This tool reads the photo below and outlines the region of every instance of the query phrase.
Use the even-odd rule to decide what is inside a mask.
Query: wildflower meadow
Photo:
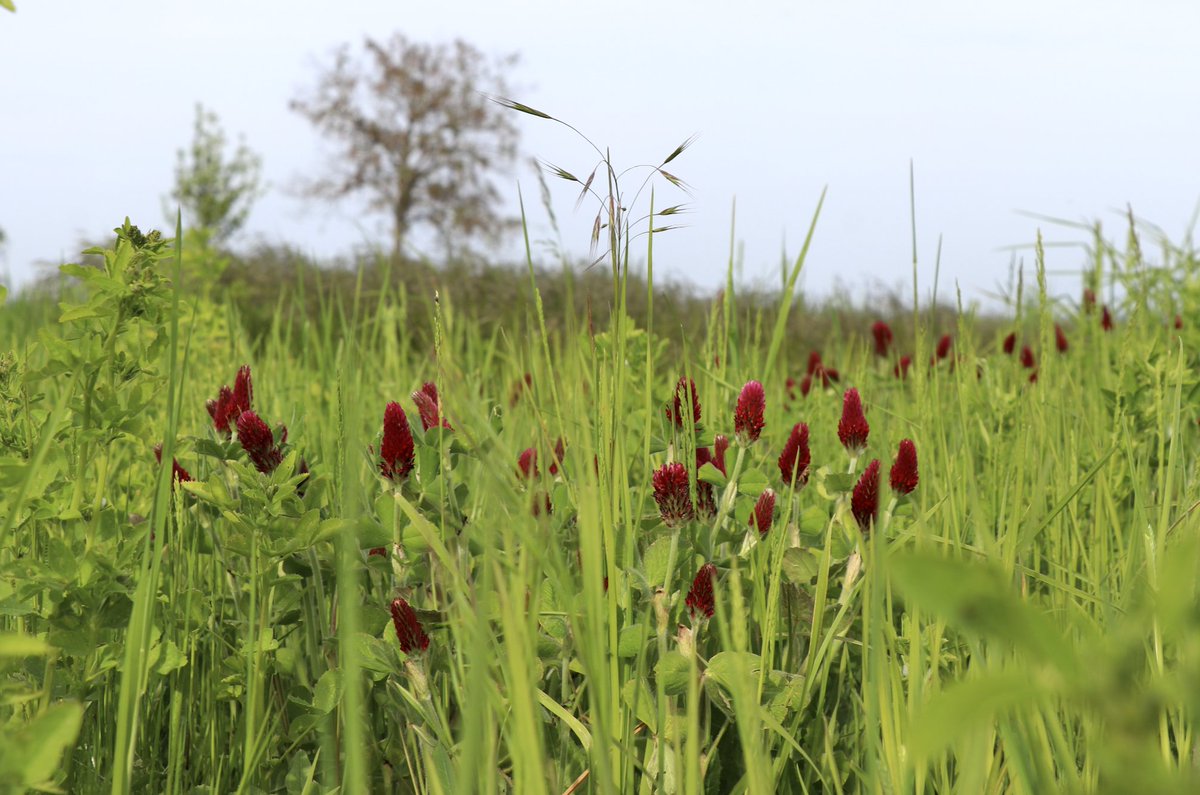
[[[569,309],[548,313],[531,262],[525,304],[510,325],[481,326],[450,284],[423,296],[388,287],[297,317],[282,299],[267,333],[252,339],[219,293],[190,289],[179,231],[147,232],[126,221],[100,251],[101,266],[64,265],[58,307],[10,297],[0,321],[0,791],[196,793],[1054,793],[1200,792],[1200,644],[1198,472],[1200,262],[1191,248],[1152,242],[1133,220],[1119,245],[1096,231],[1072,295],[1049,294],[1039,247],[1005,316],[988,326],[966,311],[949,324],[930,311],[915,280],[911,315],[837,330],[816,350],[791,338],[789,316],[809,245],[791,262],[773,305],[742,303],[732,270],[698,337],[651,332],[626,312],[631,268],[644,267],[650,316],[654,307],[654,244],[672,208],[654,209],[654,194],[623,195],[609,166],[594,238],[608,251],[611,311],[602,325]]]

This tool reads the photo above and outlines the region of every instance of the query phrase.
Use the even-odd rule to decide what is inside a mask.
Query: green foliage
[[[450,280],[427,307],[389,284],[302,312],[284,299],[254,346],[233,309],[173,283],[190,254],[126,222],[95,268],[63,266],[78,286],[48,324],[25,301],[13,302],[12,347],[0,359],[0,789],[87,792],[471,791],[722,792],[1191,792],[1197,789],[1195,716],[1200,708],[1200,526],[1196,505],[1200,336],[1163,321],[1166,307],[1187,304],[1190,253],[1169,261],[1158,286],[1123,254],[1086,278],[1142,285],[1112,306],[1119,324],[1105,333],[1097,312],[1046,296],[1010,327],[1038,349],[1038,381],[989,334],[963,320],[951,359],[913,366],[905,380],[854,335],[831,335],[821,352],[843,381],[813,379],[805,396],[785,383],[803,375],[804,350],[778,324],[781,301],[710,303],[696,332],[661,329],[654,283],[630,280],[627,241],[638,233],[622,219],[610,256],[613,309],[595,329],[566,302],[549,311],[535,269],[522,312],[484,324]],[[252,410],[267,422],[281,461],[264,473],[204,408],[244,362],[253,366]],[[767,387],[763,437],[698,468],[696,452],[728,434],[740,385],[754,377]],[[381,422],[387,401],[399,401],[413,425],[413,470],[397,483],[380,476]],[[652,472],[668,461],[684,463],[696,516],[666,524],[655,501]],[[871,429],[867,454],[850,458],[835,433],[846,385],[860,389]],[[788,430],[801,420],[811,427],[812,464],[805,484],[782,483],[777,460]],[[883,462],[878,517],[865,533],[851,513],[852,495],[869,458]],[[913,439],[921,457],[918,489],[902,499],[889,493],[886,472],[901,438]],[[666,414],[681,373],[694,378],[702,419],[679,428]],[[412,607],[429,647],[402,650],[389,607],[399,598]],[[435,381],[438,413],[453,427],[424,426],[412,393]],[[750,526],[752,506],[769,488],[777,499],[769,532]],[[703,563],[715,564],[711,618],[692,588]],[[916,312],[915,349],[930,349],[926,315]],[[1055,321],[1071,336],[1067,353],[1052,348]],[[631,284],[645,290],[644,313],[629,311]],[[538,465],[520,473],[518,456],[535,449]],[[191,478],[174,481],[173,458]]]
[[[197,104],[192,141],[188,148],[178,150],[174,186],[169,197],[182,209],[186,225],[200,236],[194,243],[204,248],[224,245],[244,226],[254,202],[261,194],[261,158],[242,141],[231,153],[227,152],[228,141],[216,114]],[[173,219],[176,211],[173,205],[166,214]]]

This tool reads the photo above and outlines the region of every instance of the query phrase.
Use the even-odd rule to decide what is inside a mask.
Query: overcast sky
[[[100,239],[127,214],[143,228],[163,224],[162,198],[171,188],[176,150],[189,142],[195,102],[202,102],[261,154],[270,191],[252,212],[247,234],[331,257],[365,241],[387,242],[383,226],[352,205],[308,205],[288,192],[299,176],[317,171],[331,151],[286,104],[312,83],[334,47],[400,31],[416,40],[464,39],[495,55],[519,51],[523,60],[511,76],[520,100],[568,121],[611,150],[618,164],[657,162],[692,133],[700,137],[672,170],[694,187],[687,227],[656,240],[656,269],[711,287],[724,278],[734,198],[746,280],[777,279],[781,248],[796,253],[823,185],[830,189],[803,280],[807,290],[825,294],[838,282],[855,289],[875,282],[910,290],[909,161],[915,163],[918,242],[924,293],[932,281],[937,236],[944,235],[940,289],[976,299],[1007,279],[1012,245],[1031,243],[1040,224],[1017,210],[1081,220],[1101,219],[1116,233],[1125,204],[1180,239],[1200,199],[1200,4],[1190,0],[847,3],[546,1],[381,2],[92,0],[17,0],[18,14],[0,13],[0,224],[9,240],[2,262],[18,285],[33,276],[33,261],[71,259],[81,238]],[[595,165],[589,148],[561,127],[521,115],[522,151],[585,175]],[[567,246],[584,257],[594,210],[573,212],[574,192],[564,183],[555,198]],[[536,201],[538,184],[524,164],[503,178],[504,193],[514,205],[518,184]],[[1083,256],[1074,249],[1051,249],[1051,268],[1077,271]],[[1046,227],[1048,240],[1080,240],[1078,232]],[[659,203],[688,200],[664,185]],[[543,215],[534,206],[534,233],[545,234]],[[1076,281],[1063,277],[1055,288],[1074,292]]]

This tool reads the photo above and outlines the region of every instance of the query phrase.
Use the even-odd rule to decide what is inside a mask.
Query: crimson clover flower
[[[689,494],[687,469],[682,463],[674,462],[663,465],[653,473],[652,480],[655,501],[658,505],[663,522],[669,527],[675,527],[694,517],[694,509]]]
[[[908,439],[903,439],[899,445],[898,452],[890,472],[890,484],[892,489],[900,495],[910,494],[917,487],[919,479],[917,454],[914,443]]]
[[[893,373],[895,377],[903,380],[907,378],[908,371],[912,362],[911,356],[906,355],[902,355],[893,369]]]
[[[562,437],[558,437],[555,444],[552,459],[549,468],[549,473],[553,476],[559,474],[560,463],[564,462],[565,450],[565,441]]]
[[[440,416],[440,399],[436,385],[432,382],[425,382],[420,389],[412,393],[411,397],[417,407],[423,430],[427,431],[433,427],[443,427],[451,430],[450,423]]]
[[[744,385],[738,397],[734,417],[735,432],[741,444],[746,445],[752,443],[757,440],[764,426],[765,396],[763,386],[759,381],[751,380]]]
[[[1033,369],[1036,365],[1036,360],[1031,348],[1027,344],[1021,348],[1020,361],[1023,367],[1029,369]]]
[[[818,350],[812,350],[809,355],[807,362],[806,375],[811,375],[821,368],[822,364],[821,355]]]
[[[766,488],[756,502],[749,520],[750,525],[757,528],[760,536],[765,536],[772,526],[775,511],[776,495],[772,489]]]
[[[953,338],[949,333],[941,337],[936,347],[936,358],[939,360],[945,359],[949,354],[953,345]]]
[[[407,655],[425,651],[429,647],[430,639],[423,629],[413,608],[402,598],[396,598],[391,603],[390,610],[395,631],[402,651]]]
[[[415,455],[414,441],[407,416],[399,403],[392,401],[385,406],[382,438],[380,448],[379,465],[381,474],[394,482],[405,479],[414,467]]]
[[[839,440],[851,455],[856,456],[860,455],[866,448],[869,432],[869,426],[865,417],[859,391],[855,388],[850,388],[844,393],[843,410],[838,427]]]
[[[214,428],[228,438],[236,427],[237,420],[243,412],[250,410],[252,405],[252,390],[251,372],[248,365],[242,365],[236,374],[234,389],[224,385],[219,389],[217,399],[206,401],[206,408],[213,421]]]
[[[1063,330],[1059,324],[1055,324],[1056,349],[1061,353],[1067,352],[1069,348],[1069,342]]]
[[[1114,322],[1112,316],[1108,307],[1105,304],[1102,308],[1102,312],[1101,323],[1103,330],[1107,332],[1112,330],[1114,326]]]
[[[851,505],[852,512],[859,526],[865,534],[869,531],[878,511],[878,493],[880,462],[874,458],[866,468],[852,492]]]
[[[792,429],[781,453],[778,460],[778,464],[782,479],[784,483],[790,485],[794,482],[797,487],[805,485],[808,479],[811,460],[811,454],[809,446],[809,430],[806,423],[796,423]]]
[[[283,460],[282,450],[275,442],[273,434],[268,425],[254,411],[243,411],[237,420],[236,427],[239,442],[258,471],[268,474],[274,471]],[[281,434],[281,444],[286,441],[286,427]]]
[[[1014,352],[1017,336],[1016,332],[1011,332],[1003,339],[1002,348],[1005,354],[1011,355]]]
[[[701,419],[701,407],[693,379],[681,376],[676,385],[673,398],[673,406],[666,409],[666,417],[674,424],[676,428],[683,429],[685,424],[684,402],[690,397],[692,420],[693,426],[698,425]]]
[[[527,480],[535,478],[540,474],[537,464],[537,453],[535,448],[531,447],[525,449],[519,454],[518,461],[518,472],[521,478]]]
[[[686,596],[685,603],[688,608],[693,621],[710,618],[715,614],[715,603],[713,585],[717,576],[717,568],[711,563],[706,563],[700,567],[694,578],[691,587]]]
[[[185,482],[193,480],[189,472],[180,465],[177,459],[172,458],[172,472],[173,482]],[[154,448],[155,459],[161,465],[163,444],[159,443]]]
[[[871,326],[871,332],[874,338],[875,352],[877,356],[884,357],[888,356],[889,348],[893,340],[893,334],[888,324],[882,320],[878,320]]]

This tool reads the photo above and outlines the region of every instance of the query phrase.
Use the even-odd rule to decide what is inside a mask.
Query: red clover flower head
[[[380,449],[380,471],[383,476],[393,481],[399,481],[407,477],[414,465],[415,455],[414,443],[411,428],[404,409],[395,401],[388,403],[385,408],[382,439]]]
[[[730,440],[725,434],[718,434],[714,438],[712,462],[723,474],[727,475],[725,458],[725,454],[730,445]]]
[[[690,394],[692,421],[693,426],[698,425],[701,419],[701,407],[693,378],[681,376],[676,385],[673,400],[673,406],[666,409],[666,414],[669,420],[674,423],[675,427],[681,429],[686,428],[684,406]]]
[[[772,489],[766,488],[757,500],[750,517],[749,524],[758,530],[760,537],[765,536],[772,526],[775,511],[776,495]]]
[[[233,390],[224,385],[219,389],[217,399],[206,401],[206,408],[213,421],[214,428],[228,438],[232,433],[241,414],[251,409],[253,392],[249,365],[243,365],[237,372]]]
[[[811,375],[820,368],[822,364],[820,351],[814,350],[810,352],[807,363],[806,375]]]
[[[403,598],[397,598],[392,601],[390,608],[394,627],[402,651],[407,655],[411,655],[425,651],[429,647],[430,639],[421,626],[420,622],[413,608]]]
[[[172,461],[172,476],[174,482],[187,482],[192,480],[190,473],[179,464],[178,460],[173,458]],[[163,444],[159,443],[154,448],[155,459],[161,465]]]
[[[1003,339],[1002,348],[1005,354],[1011,355],[1014,351],[1017,337],[1016,332],[1011,332]]]
[[[799,386],[800,391],[803,397],[807,398],[811,390],[813,379],[812,375],[805,375]]]
[[[936,348],[936,358],[940,360],[947,358],[953,345],[953,338],[949,333],[940,338]]]
[[[274,471],[284,459],[280,447],[276,445],[272,432],[268,425],[254,411],[243,411],[237,420],[236,427],[239,442],[258,471],[268,474]]]
[[[251,371],[249,365],[243,365],[239,369],[235,377],[235,382],[233,390],[233,395],[235,406],[242,412],[250,410],[252,406],[252,402],[253,390],[251,376]]]
[[[529,480],[537,477],[540,473],[537,464],[537,452],[535,448],[531,447],[522,451],[518,458],[518,473],[522,479]]]
[[[1027,344],[1021,348],[1020,361],[1023,367],[1030,369],[1034,368],[1036,364],[1036,360],[1031,348]]]
[[[1067,352],[1069,348],[1069,342],[1063,330],[1060,325],[1056,324],[1055,325],[1056,348],[1061,353]]]
[[[809,444],[809,430],[806,423],[796,423],[793,428],[778,460],[778,465],[783,482],[790,486],[794,483],[797,488],[805,485],[808,479],[811,456]]]
[[[878,320],[871,326],[871,332],[874,338],[875,352],[877,356],[884,357],[888,356],[889,348],[893,340],[893,334],[888,324],[882,320]]]
[[[869,426],[864,414],[860,396],[856,388],[850,388],[844,393],[843,411],[838,427],[838,433],[839,439],[848,452],[855,456],[859,455],[866,449],[869,432]]]
[[[436,385],[432,382],[425,382],[421,389],[413,392],[411,397],[417,407],[423,429],[427,431],[433,427],[451,428],[450,423],[440,416],[440,399]]]
[[[557,438],[554,448],[552,459],[549,468],[549,473],[553,476],[559,474],[560,463],[565,461],[565,441],[561,436]]]
[[[1105,304],[1102,308],[1102,312],[1101,323],[1103,330],[1107,332],[1112,330],[1114,326],[1114,322],[1112,316],[1108,307]]]
[[[745,445],[755,442],[758,438],[764,426],[765,396],[763,385],[759,382],[753,380],[746,383],[740,393],[737,401],[734,418],[735,432],[741,444]]]
[[[694,509],[689,495],[688,474],[686,467],[681,463],[676,462],[663,465],[653,473],[652,481],[655,501],[658,505],[663,522],[669,527],[675,527],[694,517]]]
[[[853,489],[851,503],[852,512],[859,526],[865,534],[869,531],[878,511],[878,493],[880,464],[878,459],[873,459],[864,471],[857,484]]]
[[[912,362],[911,356],[906,355],[902,355],[893,369],[893,373],[895,377],[903,380],[907,378],[907,374]]]
[[[897,455],[890,472],[890,484],[892,489],[900,495],[910,494],[917,487],[919,479],[917,454],[914,443],[910,439],[905,439],[900,442]]]
[[[691,587],[684,602],[688,608],[693,621],[711,618],[715,611],[715,601],[713,587],[717,574],[717,568],[711,563],[705,563],[700,568],[695,576]]]

